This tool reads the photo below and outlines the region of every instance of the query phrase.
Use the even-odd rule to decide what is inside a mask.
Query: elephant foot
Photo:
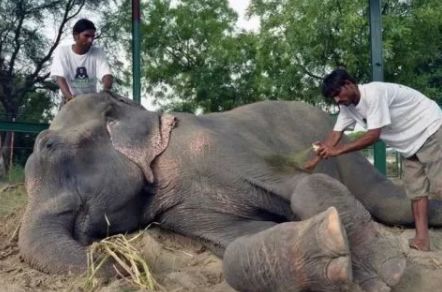
[[[289,222],[276,225],[269,229],[253,235],[240,237],[228,245],[223,258],[224,274],[227,282],[238,291],[345,291],[352,281],[352,271],[350,255],[346,234],[335,207],[329,209],[307,220],[299,222]]]
[[[398,240],[392,237],[382,235],[377,231],[373,221],[363,225],[353,232],[349,239],[351,246],[351,252],[353,267],[355,281],[366,291],[390,291],[390,287],[394,286],[399,282],[406,267],[406,259],[401,250]]]
[[[405,256],[402,254],[399,242],[394,238],[388,238],[381,235],[376,226],[369,213],[361,203],[355,199],[346,186],[334,179],[322,174],[315,174],[306,177],[297,184],[291,198],[291,206],[293,211],[301,218],[308,218],[314,214],[322,211],[328,206],[335,206],[339,212],[339,215],[345,227],[350,245],[354,281],[367,291],[389,291],[390,288],[398,283],[405,269],[406,263]],[[306,200],[306,194],[308,194],[308,200]]]
[[[388,286],[382,281],[377,278],[369,278],[369,276],[367,274],[368,280],[367,278],[364,282],[360,282],[359,285],[362,290],[368,292],[390,292],[391,290],[392,289]]]
[[[345,282],[349,280],[351,281],[352,276],[351,265],[351,260],[349,256],[349,250],[345,230],[342,224],[337,211],[335,208],[329,208],[324,215],[323,221],[319,226],[317,234],[317,239],[322,247],[319,248],[327,253],[325,254],[331,258],[326,268],[326,279],[327,279],[333,282]],[[335,258],[334,255],[344,255]]]

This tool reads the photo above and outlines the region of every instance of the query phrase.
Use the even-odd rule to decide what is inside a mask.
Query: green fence
[[[49,124],[34,123],[20,122],[16,122],[0,121],[0,131],[24,132],[27,133],[38,133],[48,128]]]
[[[402,176],[402,162],[400,154],[389,147],[386,147],[384,164],[385,166],[385,171],[386,169],[385,175],[389,177],[396,177],[401,178]],[[375,152],[374,147],[370,146],[372,147],[368,147],[365,149],[361,150],[361,152],[367,159],[371,163],[375,166]]]

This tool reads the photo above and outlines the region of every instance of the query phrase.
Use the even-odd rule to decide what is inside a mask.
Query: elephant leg
[[[329,209],[307,220],[299,222],[289,222],[278,224],[273,227],[258,233],[240,237],[228,245],[224,254],[223,262],[225,279],[233,288],[240,291],[342,291],[352,283],[351,262],[346,234],[335,207]]]
[[[406,264],[406,260],[400,249],[399,243],[396,238],[381,235],[377,228],[370,214],[358,200],[354,198],[347,188],[340,182],[324,174],[315,174],[304,178],[297,185],[291,199],[291,206],[293,211],[302,219],[308,218],[323,211],[332,206],[336,207],[342,220],[343,224],[348,235],[352,260],[353,274],[355,280],[365,291],[390,291],[390,288],[398,283],[405,269]]]

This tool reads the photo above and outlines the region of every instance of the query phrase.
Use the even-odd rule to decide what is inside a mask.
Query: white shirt
[[[102,79],[103,76],[107,75],[111,75],[111,71],[105,57],[104,51],[100,48],[92,46],[86,54],[80,55],[76,53],[72,50],[72,45],[67,46],[62,46],[56,51],[51,68],[51,77],[59,76],[65,78],[71,92],[74,96],[80,94],[93,93],[97,93],[97,81]]]
[[[340,111],[334,128],[335,132],[353,128],[356,122],[367,130],[381,128],[380,138],[397,151],[404,157],[409,157],[415,154],[428,138],[438,130],[442,123],[442,112],[439,106],[435,102],[416,90],[403,85],[381,82],[373,82],[366,84],[358,85],[361,96],[359,102],[356,106],[352,105],[348,106],[340,106]]]

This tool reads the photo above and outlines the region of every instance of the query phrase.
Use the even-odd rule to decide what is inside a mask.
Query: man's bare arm
[[[332,147],[339,143],[340,140],[342,139],[343,133],[342,131],[331,131],[327,136],[325,140],[320,142],[318,142],[312,143],[319,146],[322,145],[327,145]],[[323,158],[317,154],[311,159],[306,162],[303,167],[306,171],[312,172],[316,166],[320,161]],[[315,149],[315,152],[319,151],[322,148],[317,148],[319,149]]]
[[[62,93],[66,100],[67,101],[71,100],[74,96],[72,94],[66,81],[64,77],[58,76],[56,78],[56,82],[60,89]]]
[[[381,131],[381,127],[376,129],[369,130],[362,136],[356,140],[349,143],[341,144],[336,144],[333,146],[326,144],[321,144],[317,152],[321,158],[325,158],[342,155],[343,154],[363,149],[375,143],[379,139]]]
[[[343,131],[331,131],[328,135],[326,139],[322,142],[320,142],[320,144],[324,144],[326,145],[333,146],[337,145],[342,138],[343,134]]]

